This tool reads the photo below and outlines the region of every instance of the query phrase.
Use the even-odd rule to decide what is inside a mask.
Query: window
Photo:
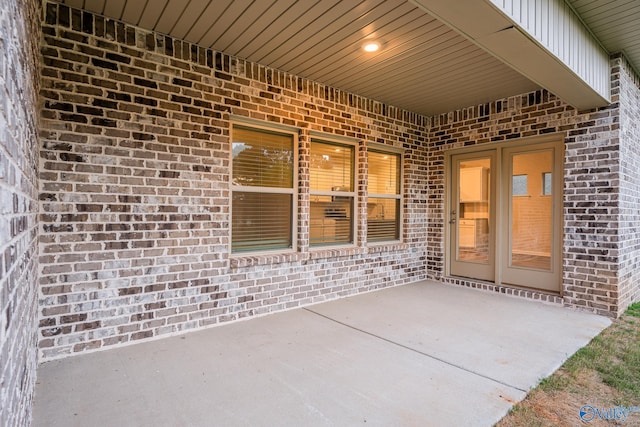
[[[368,150],[368,180],[367,227],[367,241],[374,242],[400,240],[401,184],[401,154],[375,150]]]
[[[311,144],[310,167],[310,246],[345,244],[354,243],[355,186],[355,149],[353,145],[342,144],[321,140],[312,139]]]
[[[528,196],[528,175],[512,175],[512,196]]]
[[[294,220],[296,216],[295,181],[294,176],[297,141],[296,134],[261,129],[235,124],[232,128],[232,234],[231,245],[233,253],[256,251],[289,249],[294,247]]]
[[[542,174],[543,183],[542,190],[542,194],[545,195],[551,195],[552,193],[552,173],[550,172],[546,172]]]

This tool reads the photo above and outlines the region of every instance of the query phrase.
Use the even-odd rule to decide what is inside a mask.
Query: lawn
[[[640,426],[640,303],[635,303],[618,319],[609,327],[565,362],[563,366],[551,376],[545,379],[534,389],[499,422],[495,427],[530,426],[568,426],[587,425],[592,426],[611,425]]]

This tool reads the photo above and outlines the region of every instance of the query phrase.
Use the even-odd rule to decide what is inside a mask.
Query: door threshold
[[[564,300],[560,293],[554,293],[547,291],[543,291],[527,288],[519,287],[474,279],[454,276],[444,276],[441,282],[448,284],[461,286],[517,297],[561,305],[564,305]]]

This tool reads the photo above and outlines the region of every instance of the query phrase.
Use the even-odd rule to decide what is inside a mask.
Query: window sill
[[[288,252],[290,253],[283,252],[283,253],[246,255],[232,255],[230,258],[230,268],[238,268],[256,266],[277,264],[302,260],[307,259],[305,254],[294,252]]]
[[[366,254],[367,252],[366,248],[353,246],[338,247],[335,246],[331,247],[311,248],[308,254],[310,259],[316,259],[333,258],[349,256],[357,255]]]
[[[306,253],[292,252],[273,253],[273,254],[266,253],[250,255],[232,255],[229,259],[231,268],[242,268],[255,266],[270,265],[302,261],[344,257],[407,250],[410,245],[400,242],[381,242],[363,247],[350,246],[340,247],[335,246],[331,247],[313,248]]]
[[[396,251],[401,251],[409,249],[409,244],[398,241],[391,241],[387,242],[380,242],[370,243],[367,245],[368,253],[378,253]]]

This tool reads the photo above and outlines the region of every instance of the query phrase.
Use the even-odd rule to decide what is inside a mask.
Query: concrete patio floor
[[[524,398],[528,391],[610,323],[610,319],[557,306],[430,282],[420,282],[145,343],[48,362],[39,366],[33,426],[327,426],[373,425],[378,426],[493,425],[516,402]]]

